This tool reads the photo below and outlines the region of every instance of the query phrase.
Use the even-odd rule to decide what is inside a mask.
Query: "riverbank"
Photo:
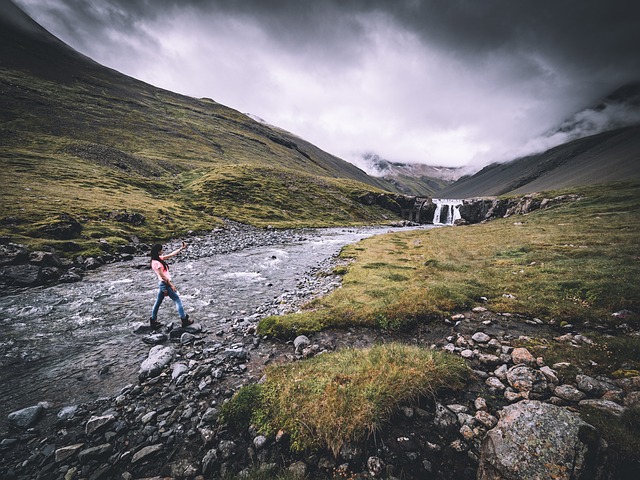
[[[589,335],[567,332],[562,334],[555,328],[531,319],[499,314],[480,308],[405,332],[393,333],[356,328],[345,331],[325,331],[295,343],[263,339],[252,334],[252,322],[231,324],[226,331],[208,331],[200,325],[183,330],[177,327],[165,332],[168,338],[149,350],[149,356],[140,366],[139,380],[123,386],[117,395],[87,403],[56,408],[40,404],[12,417],[13,428],[2,433],[0,470],[6,479],[197,478],[201,479],[253,474],[255,478],[274,478],[278,472],[287,472],[288,478],[331,478],[338,475],[356,478],[476,478],[487,432],[499,426],[500,411],[509,406],[526,406],[525,399],[543,405],[568,407],[570,411],[590,409],[612,422],[639,409],[640,377],[612,378],[588,375],[581,364],[557,361],[551,364],[528,345],[561,344],[570,349],[583,349],[593,342]],[[244,385],[257,383],[268,364],[294,362],[346,348],[365,348],[397,341],[462,357],[473,371],[465,390],[440,391],[436,397],[426,397],[402,407],[387,426],[362,443],[343,447],[337,457],[322,449],[314,453],[291,453],[286,435],[264,437],[253,429],[241,430],[219,421],[221,407]],[[601,461],[608,466],[609,475],[594,478],[627,478],[628,473],[638,472],[638,464],[620,461],[619,445],[589,444],[588,448],[598,447]],[[542,437],[539,442],[549,442],[543,427],[532,433]]]
[[[633,305],[633,277],[619,284],[602,275],[583,279],[575,273],[578,264],[585,272],[615,270],[623,280],[635,267],[619,258],[636,255],[637,210],[618,208],[625,204],[587,199],[579,205],[488,225],[425,232],[423,239],[410,234],[389,242],[366,242],[353,249],[357,275],[343,277],[351,289],[373,271],[397,288],[417,279],[442,282],[451,292],[463,292],[473,304],[456,308],[416,323],[415,318],[395,331],[389,322],[372,327],[347,325],[339,329],[325,328],[289,342],[256,335],[258,321],[274,312],[289,313],[303,297],[284,291],[263,303],[260,311],[235,309],[218,317],[206,317],[220,306],[196,302],[217,292],[196,292],[190,302],[200,311],[201,326],[183,331],[175,325],[158,336],[142,331],[136,338],[146,352],[137,365],[142,374],[113,396],[66,409],[36,407],[26,412],[22,429],[12,427],[1,440],[8,460],[0,466],[15,478],[29,478],[41,472],[41,478],[216,478],[223,475],[273,479],[278,472],[310,478],[352,477],[468,479],[498,471],[509,477],[509,465],[531,472],[544,463],[559,478],[568,478],[567,471],[598,479],[634,478],[640,473],[637,438],[640,401],[637,314],[623,307]],[[368,347],[398,343],[450,354],[466,362],[470,375],[464,388],[445,389],[411,400],[382,416],[382,426],[363,441],[346,445],[335,454],[325,447],[312,452],[293,453],[287,431],[268,434],[226,423],[220,416],[237,391],[260,392],[259,380],[271,364],[298,364],[302,372],[309,358],[329,358],[337,351],[353,347],[364,356]],[[546,307],[533,296],[518,293],[532,291],[536,279],[560,286],[572,296],[545,294],[559,312],[586,312],[582,321],[569,322],[527,312],[526,306]],[[333,274],[351,271],[328,264],[317,271],[325,286],[346,303],[363,300],[347,293]],[[375,288],[359,292],[374,297],[385,307],[383,321],[398,310],[383,298],[398,299],[397,290],[383,291],[374,276]],[[292,264],[292,256],[261,251],[257,265],[272,260]],[[261,279],[246,292],[233,285],[234,298],[252,296],[266,287]],[[335,390],[349,392],[349,371],[338,377]],[[253,267],[230,275],[260,279],[260,272]],[[497,265],[501,271],[470,266],[465,262]],[[469,292],[469,275],[482,274]],[[601,222],[605,210],[622,214]],[[518,238],[526,229],[526,243],[518,245]],[[329,305],[331,295],[313,306]],[[617,195],[627,203],[636,197]],[[422,293],[420,306],[428,304],[422,288]],[[570,269],[572,284],[564,282]],[[188,261],[179,268],[191,271]],[[615,297],[605,294],[615,286]],[[194,286],[206,283],[195,277]]]

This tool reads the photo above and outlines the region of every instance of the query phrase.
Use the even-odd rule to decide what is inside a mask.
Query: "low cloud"
[[[571,137],[567,132],[547,133],[598,98],[624,84],[640,78],[640,30],[637,26],[640,4],[629,0],[566,0],[562,2],[465,1],[407,0],[389,1],[333,0],[300,1],[156,0],[152,2],[63,0],[16,0],[36,20],[67,43],[101,63],[152,84],[194,97],[207,97],[280,126],[347,160],[372,151],[391,161],[469,167],[511,159],[513,154]],[[633,111],[586,112],[574,133],[593,131],[608,118],[633,118]]]

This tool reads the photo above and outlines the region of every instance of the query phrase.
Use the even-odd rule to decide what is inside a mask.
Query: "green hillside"
[[[391,212],[357,202],[365,192],[381,193],[394,187],[384,181],[370,177],[356,167],[287,132],[255,121],[246,115],[208,99],[196,99],[157,88],[103,67],[68,47],[32,21],[9,1],[0,8],[0,163],[2,174],[0,235],[6,239],[36,245],[44,243],[63,249],[91,249],[99,238],[110,238],[114,243],[127,242],[133,234],[144,240],[182,235],[189,231],[206,230],[218,225],[223,217],[258,225],[286,226],[339,224],[385,221],[396,218]],[[73,235],[50,234],[66,215],[81,224]]]

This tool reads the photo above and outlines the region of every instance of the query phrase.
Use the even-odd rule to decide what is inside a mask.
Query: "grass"
[[[589,338],[594,342],[590,344],[583,343],[576,347],[569,342],[561,342],[554,340],[537,340],[533,342],[520,342],[519,345],[527,348],[536,356],[543,356],[546,362],[551,365],[560,362],[567,362],[571,365],[559,370],[560,380],[564,383],[572,383],[575,379],[575,374],[582,373],[592,376],[603,375],[614,378],[620,378],[639,375],[640,367],[640,337],[623,335],[619,336],[611,336],[599,334],[590,334]]]
[[[158,241],[213,229],[226,218],[258,226],[288,227],[342,225],[385,222],[398,217],[380,207],[363,205],[359,198],[366,193],[380,195],[390,185],[366,175],[360,170],[289,133],[256,122],[241,113],[210,100],[187,97],[161,90],[100,67],[63,57],[56,61],[57,50],[46,57],[57,69],[73,72],[73,79],[48,79],[16,69],[0,68],[0,162],[3,184],[0,190],[0,238],[38,249],[54,246],[62,255],[99,254],[98,241],[102,238],[116,239],[118,244],[130,242],[133,236],[143,241]],[[43,228],[58,221],[62,214],[69,214],[82,224],[82,233],[69,244],[41,234]],[[144,215],[145,223],[137,226],[115,221],[109,214],[123,211]],[[40,56],[30,60],[28,51],[20,50],[16,59],[42,67]]]
[[[263,319],[259,325],[260,334],[288,337],[332,327],[359,325],[374,328],[402,328],[476,306],[481,296],[488,299],[487,305],[492,311],[516,313],[558,323],[615,323],[612,313],[625,309],[640,312],[640,255],[640,199],[637,182],[576,189],[583,199],[522,216],[507,218],[470,226],[395,233],[370,238],[344,249],[340,256],[353,260],[343,277],[342,287],[325,297],[312,302],[300,313]]]
[[[272,435],[281,429],[288,434],[292,451],[307,451],[326,447],[337,454],[343,445],[361,441],[371,436],[389,422],[400,406],[411,404],[428,395],[434,396],[443,388],[461,388],[464,384],[468,370],[463,360],[451,354],[395,343],[364,349],[346,349],[290,364],[269,366],[266,372],[266,380],[263,384],[243,387],[223,408],[223,421],[240,429],[255,423],[264,434]]]
[[[358,199],[371,191],[382,195],[383,191],[353,180],[316,176],[288,168],[247,165],[225,165],[209,170],[189,186],[188,193],[198,200],[194,201],[194,206],[215,216],[227,216],[239,221],[263,227],[270,225],[276,227],[322,227],[340,224],[364,224],[396,219],[389,211],[375,206],[364,206]]]

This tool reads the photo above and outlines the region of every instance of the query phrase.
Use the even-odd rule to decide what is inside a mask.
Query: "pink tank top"
[[[170,280],[171,276],[169,272],[169,269],[165,267],[164,266],[160,261],[156,260],[152,260],[151,262],[151,266],[161,282],[164,281],[160,273],[160,272],[164,273],[165,277]]]

